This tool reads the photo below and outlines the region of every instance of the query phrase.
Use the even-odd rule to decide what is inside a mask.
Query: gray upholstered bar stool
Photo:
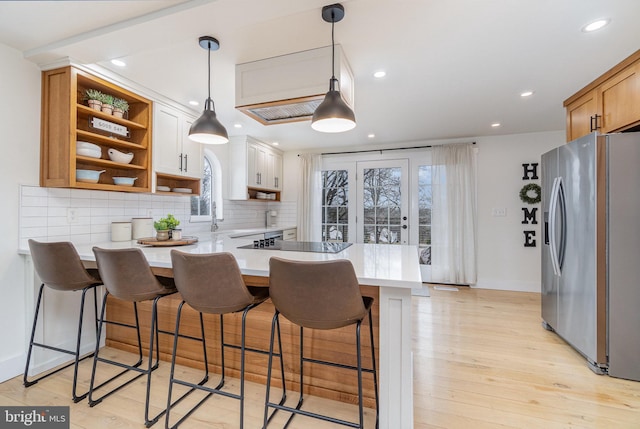
[[[269,262],[270,278],[270,295],[276,310],[272,324],[270,353],[273,349],[273,330],[281,314],[287,319],[300,327],[300,398],[295,408],[269,402],[270,380],[272,375],[268,374],[263,428],[267,427],[267,414],[270,407],[292,413],[286,424],[285,429],[297,414],[351,427],[364,428],[364,420],[362,384],[362,372],[372,373],[374,384],[376,408],[376,429],[378,425],[378,392],[373,329],[371,310],[374,298],[361,295],[359,284],[351,262],[347,260],[301,262],[272,257]],[[332,366],[357,371],[359,406],[359,422],[355,423],[303,410],[304,373],[303,368],[305,362]],[[355,324],[356,330],[357,367],[304,357],[304,328],[327,330],[340,328]],[[362,365],[360,331],[361,323],[368,314],[369,321],[372,361],[372,369],[364,369]],[[271,355],[270,354],[269,371],[271,367]]]
[[[166,428],[170,427],[171,398],[173,385],[177,384],[204,391],[209,393],[171,427],[177,427],[208,399],[214,394],[240,400],[239,428],[242,429],[244,424],[245,370],[245,351],[267,354],[266,350],[247,347],[245,343],[246,335],[246,320],[248,312],[269,298],[269,289],[265,287],[246,287],[235,257],[230,253],[200,254],[192,254],[171,250],[171,257],[175,284],[183,299],[177,311],[175,333],[169,384],[169,392],[167,404]],[[174,372],[182,310],[185,303],[200,313],[219,315],[219,322],[221,378],[216,387],[197,385],[188,381],[177,379]],[[221,390],[225,383],[225,348],[240,349],[240,390],[239,394]],[[242,312],[241,345],[226,343],[224,337],[224,314]],[[282,376],[282,397],[280,403],[284,403],[286,396],[283,362],[280,357],[280,368]],[[206,368],[208,364],[205,347],[204,363]],[[277,333],[280,346],[280,331],[278,326]],[[276,356],[281,357],[280,348]]]
[[[36,272],[42,281],[39,291],[35,310],[23,380],[24,387],[28,387],[47,377],[73,365],[74,371],[72,390],[72,397],[74,402],[78,402],[87,396],[88,391],[77,395],[78,362],[92,356],[92,353],[80,358],[80,352],[84,312],[85,294],[93,288],[94,293],[94,313],[97,318],[97,303],[95,286],[102,285],[95,270],[89,271],[84,267],[76,250],[70,242],[40,242],[28,239],[28,243]],[[77,332],[76,346],[75,350],[68,350],[34,341],[38,317],[44,291],[45,285],[52,289],[60,291],[82,291]],[[75,356],[73,361],[53,371],[32,380],[28,380],[28,373],[31,360],[32,352],[34,346]],[[97,320],[94,327],[97,331]]]
[[[151,387],[152,373],[159,365],[159,333],[174,335],[173,331],[163,331],[158,328],[157,304],[160,299],[176,292],[173,282],[169,279],[155,277],[142,251],[137,248],[113,249],[102,249],[94,246],[93,251],[95,255],[100,275],[106,288],[98,326],[98,336],[102,332],[105,323],[132,328],[136,329],[138,345],[138,361],[132,364],[127,364],[99,356],[99,343],[95,350],[89,397],[89,405],[93,406],[143,375],[147,375],[145,406],[145,426],[149,427],[165,414],[166,409],[153,417],[149,417],[149,403]],[[135,325],[105,320],[105,312],[108,294],[122,301],[132,302],[135,316]],[[148,361],[147,365],[141,368],[143,357],[137,303],[144,301],[152,301]],[[96,386],[96,370],[98,361],[124,368],[124,370]],[[96,391],[129,371],[139,373],[134,377],[121,383],[98,398],[93,397]],[[152,360],[155,346],[155,362]],[[204,342],[203,337],[194,339]],[[201,329],[204,334],[202,320],[201,319]]]

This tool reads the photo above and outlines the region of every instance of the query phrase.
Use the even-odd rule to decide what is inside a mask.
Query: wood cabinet
[[[606,133],[636,129],[640,124],[640,49],[565,101],[567,128],[567,141],[571,141],[594,131]]]
[[[200,194],[200,182],[203,172],[203,157],[201,144],[191,141],[188,136],[189,129],[195,118],[177,109],[161,103],[155,103],[154,114],[154,170],[156,174],[156,186],[167,186],[171,189],[178,188],[191,188],[194,194]]]
[[[275,195],[275,200],[279,201],[282,187],[283,168],[281,152],[249,136],[231,137],[229,149],[229,159],[230,199],[238,200],[257,199],[257,195],[262,192]],[[270,201],[268,198],[263,201]]]
[[[149,192],[151,188],[151,142],[152,124],[151,120],[152,102],[147,99],[105,80],[72,66],[43,71],[42,78],[40,187],[65,187],[117,191],[138,192]],[[94,89],[127,101],[130,107],[126,118],[119,118],[90,108],[84,102],[84,92],[88,89]],[[101,148],[101,157],[76,155],[76,141],[88,142]],[[105,171],[96,183],[79,182],[76,177],[76,169]],[[111,161],[107,153],[110,147],[124,153],[133,152],[132,162],[127,164]],[[113,177],[126,177],[137,178],[132,186],[114,185]]]

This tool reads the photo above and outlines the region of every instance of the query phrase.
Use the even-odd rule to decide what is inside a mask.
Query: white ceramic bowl
[[[76,152],[77,155],[89,157],[94,158],[101,158],[102,155],[101,150],[96,150],[85,148],[77,147]]]
[[[115,162],[126,164],[130,163],[132,160],[134,155],[132,152],[126,153],[124,153],[112,148],[109,148],[107,152],[110,159]]]
[[[170,190],[171,190],[169,186],[157,185],[156,187],[156,191],[166,192],[170,192]]]
[[[96,170],[76,169],[76,181],[80,182],[89,183],[98,183],[100,175],[107,170],[99,170],[101,171]]]
[[[95,144],[94,144],[87,142],[81,141],[77,141],[76,144],[76,148],[87,149],[95,151],[101,151],[101,147]]]
[[[113,177],[113,181],[115,185],[126,186],[133,186],[135,181],[136,179],[137,181],[137,177]]]

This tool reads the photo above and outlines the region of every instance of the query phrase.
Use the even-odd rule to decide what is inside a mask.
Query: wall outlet
[[[75,208],[68,208],[67,211],[67,221],[69,224],[78,223],[77,209]]]
[[[492,208],[492,216],[497,217],[503,217],[507,215],[507,209],[505,208]]]

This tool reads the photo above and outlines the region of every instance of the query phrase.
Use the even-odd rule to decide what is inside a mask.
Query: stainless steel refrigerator
[[[543,154],[541,159],[543,232],[542,259],[542,312],[543,326],[554,331],[585,357],[593,371],[617,377],[640,381],[640,133],[632,133],[601,135],[593,133]]]

